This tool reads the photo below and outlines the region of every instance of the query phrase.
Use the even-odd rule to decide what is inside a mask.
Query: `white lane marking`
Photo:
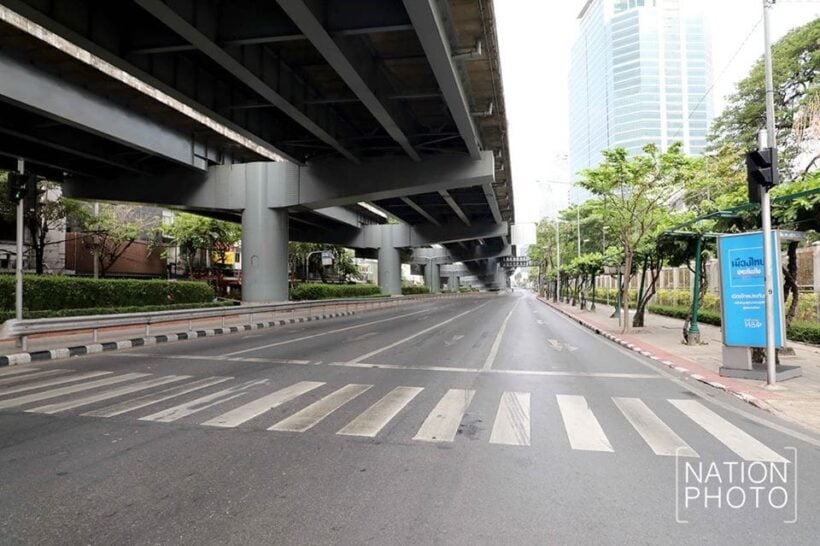
[[[430,413],[413,439],[422,441],[437,442],[452,442],[457,432],[464,415],[471,402],[475,392],[474,390],[450,389]]]
[[[110,375],[114,372],[101,371],[96,372],[90,372],[73,375],[50,380],[37,382],[21,386],[0,389],[0,396],[5,396],[11,394],[19,393],[62,384],[69,383],[106,375]]]
[[[151,375],[146,373],[132,373],[111,377],[77,385],[68,386],[43,392],[32,394],[0,401],[0,408],[7,408],[19,406],[34,402],[58,397],[83,391],[145,377]]]
[[[341,435],[368,437],[374,437],[411,401],[424,389],[420,387],[409,387],[401,386],[395,388],[381,399],[372,405],[348,424],[336,433]]]
[[[255,417],[323,385],[323,382],[302,381],[276,391],[202,423],[203,425],[230,428],[235,427]]]
[[[585,377],[627,379],[662,379],[659,374],[650,374],[603,372],[581,372],[538,370],[520,370],[494,369],[486,370],[479,368],[469,368],[438,366],[421,366],[360,362],[330,362],[328,366],[370,369],[411,370],[478,374],[482,373],[508,375],[562,376],[571,377]]]
[[[748,461],[783,462],[787,462],[787,460],[744,431],[729,422],[697,401],[693,400],[670,400],[668,401],[740,457]]]
[[[20,376],[21,375],[13,375],[4,379],[0,380],[0,385],[5,385],[22,382],[38,378],[42,378],[72,371],[73,370],[58,369],[53,370],[41,371]]]
[[[209,377],[160,391],[156,393],[152,393],[81,414],[85,416],[102,417],[111,417],[138,409],[179,396],[233,379],[232,377]]]
[[[292,339],[277,342],[261,346],[229,353],[220,356],[228,357],[261,350],[287,344],[294,343],[323,336],[361,328],[375,324],[379,324],[390,321],[399,319],[418,314],[423,312],[427,312],[427,309],[406,313],[406,314],[390,317],[380,319],[361,324],[346,327],[327,331]]]
[[[397,346],[405,343],[422,335],[438,328],[472,312],[476,311],[489,303],[487,302],[478,306],[463,312],[459,314],[420,331],[390,344],[350,360],[351,363],[356,363],[366,359],[372,356],[383,352]]]
[[[381,332],[377,331],[371,331],[373,332],[368,332],[355,337],[349,339],[349,341],[353,342],[357,341],[361,341],[378,334]]]
[[[489,370],[491,369],[496,357],[509,320],[518,304],[523,300],[519,299],[512,307],[504,319],[495,339],[488,355],[484,363],[483,368],[485,370]]]
[[[257,380],[249,381],[199,398],[141,418],[139,420],[161,422],[171,422],[236,398],[245,395],[250,388],[268,383],[268,379]]]
[[[531,439],[531,428],[530,393],[512,392],[504,392],[500,401],[489,443],[522,446],[529,446]]]
[[[556,395],[557,400],[568,438],[572,449],[578,450],[612,452],[612,447],[598,421],[588,406],[586,397],[578,395]]]
[[[147,380],[97,394],[63,402],[58,402],[34,408],[26,411],[36,413],[53,414],[109,399],[145,390],[173,382],[179,381],[190,378],[190,376],[181,375],[177,376],[172,375]]]
[[[652,411],[641,399],[633,398],[614,397],[613,400],[615,404],[656,455],[673,456],[698,457],[696,452]]]
[[[5,367],[2,369],[0,369],[0,376],[16,375],[29,373],[40,370],[37,368],[31,368],[24,366],[14,367]]]
[[[453,337],[449,340],[444,340],[445,346],[451,346],[455,344],[457,342],[465,337],[464,335],[453,335]]]
[[[313,427],[342,406],[370,389],[374,385],[349,384],[324,397],[296,413],[271,426],[267,430],[276,431],[303,432]]]
[[[536,321],[538,325],[543,325],[544,323],[544,321],[540,319],[537,319]]]

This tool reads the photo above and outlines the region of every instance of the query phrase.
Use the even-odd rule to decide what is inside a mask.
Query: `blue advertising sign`
[[[718,238],[721,288],[722,328],[724,344],[729,346],[758,347],[766,347],[765,320],[765,296],[763,258],[763,241],[762,232],[750,232],[736,235],[723,235]],[[781,275],[779,233],[774,231],[772,235],[774,286],[775,346],[782,347],[785,328],[781,287],[782,283]]]

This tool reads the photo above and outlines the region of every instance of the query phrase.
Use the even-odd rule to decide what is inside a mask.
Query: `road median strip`
[[[12,366],[42,361],[57,360],[86,355],[143,346],[217,336],[299,323],[317,321],[355,315],[355,310],[336,313],[324,314],[316,316],[273,320],[223,328],[219,328],[146,336],[124,340],[96,343],[51,349],[47,349],[9,354],[0,356],[0,367]]]

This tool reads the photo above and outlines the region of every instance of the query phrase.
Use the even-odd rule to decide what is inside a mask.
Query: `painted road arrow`
[[[572,352],[578,350],[578,347],[573,346],[568,344],[563,344],[557,340],[553,339],[548,339],[549,346],[560,353],[564,350],[568,352]]]

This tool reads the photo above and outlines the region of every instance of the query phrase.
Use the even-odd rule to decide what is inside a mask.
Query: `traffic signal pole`
[[[15,303],[16,320],[22,320],[23,298],[23,269],[22,265],[23,259],[23,247],[24,203],[25,199],[19,199],[17,205],[16,228],[16,280]],[[22,158],[18,158],[17,165],[17,169],[20,174],[24,174],[25,162]]]
[[[760,185],[760,201],[763,238],[765,307],[767,385],[774,386],[776,382],[775,315],[774,311],[773,280],[774,276],[772,255],[771,218],[771,202],[768,187]],[[765,49],[764,53],[766,97],[766,131],[761,131],[759,145],[761,149],[766,147],[772,150],[776,150],[776,140],[774,110],[774,88],[773,84],[769,13],[773,6],[771,0],[763,0],[763,13]],[[771,172],[776,173],[776,154],[772,153],[773,163]]]

